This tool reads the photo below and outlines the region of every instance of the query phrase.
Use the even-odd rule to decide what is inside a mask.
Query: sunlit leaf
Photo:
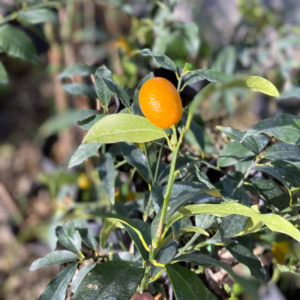
[[[249,88],[253,91],[259,92],[275,97],[279,97],[279,93],[275,86],[269,81],[261,77],[257,76],[251,76],[249,77],[248,77],[246,82]]]

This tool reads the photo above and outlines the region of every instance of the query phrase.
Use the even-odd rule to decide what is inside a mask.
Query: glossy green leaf
[[[77,263],[74,263],[69,265],[58,273],[58,275],[47,285],[42,294],[39,298],[39,300],[64,300],[66,295],[66,291],[68,287],[69,283],[72,279],[74,275],[78,265]]]
[[[294,115],[288,114],[282,114],[271,119],[265,119],[260,121],[249,130],[245,134],[244,138],[260,133],[264,133],[268,135],[273,136],[282,141],[291,144],[295,144],[300,145],[300,129],[299,131],[300,123],[300,117]]]
[[[141,88],[144,84],[147,81],[152,78],[154,78],[154,76],[153,72],[151,72],[145,76],[139,83],[136,89],[135,88],[134,99],[133,97],[134,103],[139,103],[139,93]]]
[[[68,67],[59,75],[59,79],[72,78],[77,75],[84,77],[89,76],[92,74],[94,74],[96,70],[96,67],[94,66],[90,66],[86,64],[82,63],[77,63]]]
[[[55,8],[57,9],[61,7],[62,5],[63,4],[59,1],[49,1],[47,2],[37,3],[32,5],[27,8],[31,9],[48,8]]]
[[[105,66],[100,66],[97,70],[95,74],[95,83],[96,89],[101,101],[102,101],[107,104],[104,105],[109,105],[106,103],[109,103],[111,97],[109,91],[116,94],[118,98],[120,98],[124,105],[128,108],[130,107],[130,99],[128,95],[121,85],[120,85],[114,81],[113,80],[111,71]]]
[[[149,49],[144,49],[140,51],[143,56],[152,56],[158,65],[163,68],[166,69],[170,70],[174,72],[177,72],[177,68],[174,62],[167,56],[163,54],[157,52],[153,52]]]
[[[173,264],[175,265],[166,265],[166,271],[170,280],[177,300],[217,300],[217,297],[212,294],[205,286],[198,276],[197,274],[186,268],[179,265]]]
[[[4,85],[8,83],[8,80],[7,73],[2,63],[0,61],[0,84],[4,84]]]
[[[232,244],[225,244],[226,249],[231,253],[236,260],[245,265],[249,268],[253,277],[262,282],[266,282],[266,274],[265,270],[261,264],[260,260],[247,248],[244,246],[240,244],[230,243]]]
[[[105,117],[98,121],[87,134],[82,143],[96,143],[100,142],[105,143],[128,142],[139,143],[151,141],[165,137],[166,133],[162,129],[157,127],[150,122],[146,118],[134,115],[120,114],[113,114]]]
[[[192,253],[194,254],[189,254],[180,256],[175,258],[172,262],[178,262],[183,261],[188,262],[199,265],[204,267],[208,267],[217,266],[223,269],[239,284],[253,297],[258,300],[259,299],[257,289],[258,291],[258,288],[257,284],[248,279],[239,276],[235,273],[233,271],[229,265],[223,262],[217,260],[207,255],[200,253]]]
[[[272,145],[264,152],[263,157],[264,158],[272,160],[281,160],[296,161],[300,161],[300,147],[297,145],[293,145],[281,142]]]
[[[99,160],[97,169],[98,171],[99,177],[101,181],[102,182],[107,195],[109,201],[110,201],[113,205],[115,201],[114,197],[115,191],[115,176],[114,159],[112,155],[108,152],[107,153],[101,154]]]
[[[261,214],[256,212],[250,208],[244,205],[237,203],[229,203],[213,204],[201,204],[189,205],[181,208],[170,217],[167,222],[166,226],[166,230],[175,222],[180,219],[188,216],[203,213],[208,213],[216,216],[223,217],[233,214],[245,216],[258,220],[264,223],[270,230],[283,233],[292,237],[298,241],[300,241],[300,233],[290,222],[278,215],[272,214]]]
[[[224,147],[219,156],[217,162],[220,167],[224,167],[232,165],[242,161],[249,160],[254,158],[254,153],[245,147],[240,143],[236,141],[231,141]]]
[[[260,172],[268,174],[275,178],[279,181],[284,185],[287,187],[288,187],[288,183],[286,181],[272,166],[266,165],[257,165],[252,168],[254,170],[260,171]]]
[[[275,97],[279,97],[279,93],[275,86],[269,81],[261,77],[257,76],[251,76],[249,77],[248,77],[246,82],[248,87],[253,91],[259,92]]]
[[[217,126],[217,128],[229,137],[229,138],[239,142],[242,143],[243,146],[247,148],[254,153],[257,154],[266,146],[270,139],[266,136],[261,134],[259,135],[250,136],[244,139],[244,137],[245,133],[238,130],[234,128],[230,127]]]
[[[97,156],[97,152],[99,148],[100,148],[102,144],[101,143],[98,143],[94,144],[82,144],[80,145],[72,156],[69,163],[69,168],[71,168],[82,163],[85,159],[93,156]]]
[[[140,149],[140,148],[133,144],[121,143],[120,144],[121,150],[124,157],[128,164],[132,165],[133,167],[137,168],[137,169],[146,182],[151,183],[150,171],[149,168],[146,156],[145,155]]]
[[[79,95],[84,95],[88,97],[88,98],[95,99],[97,98],[97,96],[94,90],[90,85],[83,83],[66,83],[68,84],[63,84],[62,87],[68,92],[72,94]]]
[[[24,32],[17,28],[7,24],[0,27],[0,46],[1,50],[11,56],[30,61],[33,63],[37,63],[38,59],[35,47],[32,41]]]
[[[96,267],[97,263],[96,261],[95,263],[89,264],[85,266],[77,273],[72,282],[71,289],[72,293],[75,293],[78,287],[81,283],[87,274],[95,267]]]
[[[39,8],[41,9],[27,10],[22,10],[18,12],[17,20],[18,19],[20,18],[31,24],[38,24],[48,22],[58,23],[58,20],[57,13],[51,10],[43,8]]]
[[[61,227],[57,227],[56,233],[58,240],[60,243],[71,251],[75,253],[80,253],[81,251],[81,238],[79,233],[76,229],[74,225],[73,221],[68,221],[65,225]]]
[[[49,254],[33,262],[30,268],[31,271],[39,269],[46,266],[51,266],[59,264],[63,264],[69,262],[76,261],[78,260],[78,256],[72,252],[67,250],[58,250],[56,251],[50,252]]]
[[[283,178],[288,182],[297,187],[299,187],[300,185],[300,170],[292,163],[287,162],[287,161],[280,160],[276,160],[271,162],[272,167],[279,173],[282,178]]]
[[[71,300],[110,300],[114,299],[123,300],[129,300],[135,292],[144,275],[144,269],[133,267],[131,263],[126,261],[117,260],[111,261],[98,265],[91,270],[89,276],[85,276]]]
[[[96,251],[96,241],[90,229],[86,228],[80,228],[76,227],[76,229],[79,233],[81,237],[82,241],[86,246],[95,251]]]

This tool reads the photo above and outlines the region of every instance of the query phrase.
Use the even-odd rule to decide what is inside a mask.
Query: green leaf
[[[0,84],[3,84],[4,85],[8,83],[8,79],[6,71],[2,63],[0,61]]]
[[[72,94],[79,95],[84,95],[88,97],[88,98],[95,99],[97,98],[97,96],[94,90],[90,85],[83,83],[66,83],[68,84],[63,84],[62,87],[68,92]]]
[[[29,37],[22,31],[10,25],[7,24],[0,27],[0,49],[4,52],[11,56],[30,61],[33,63],[37,63],[38,59],[35,47],[33,43]]]
[[[114,299],[123,300],[129,300],[135,292],[144,275],[144,269],[133,267],[130,262],[118,260],[114,260],[98,265],[91,270],[89,276],[85,276],[71,300],[110,300]]]
[[[39,8],[41,9],[27,10],[26,11],[22,10],[18,12],[17,19],[21,18],[23,20],[31,24],[38,24],[48,22],[58,23],[58,20],[57,13],[51,10],[43,8]]]
[[[121,85],[113,81],[112,75],[110,70],[105,66],[100,66],[97,70],[95,74],[95,84],[97,91],[98,94],[100,98],[99,100],[104,102],[102,103],[106,103],[110,101],[109,96],[109,91],[116,94],[118,98],[120,98],[125,106],[130,109],[130,99],[128,95]]]
[[[300,97],[300,88],[297,86],[291,86],[289,89],[281,93],[279,97],[278,96],[278,100],[285,99],[294,98],[294,97],[299,99]]]
[[[279,97],[279,93],[275,86],[269,81],[261,77],[257,76],[251,76],[249,77],[248,77],[246,82],[248,87],[253,91],[259,92],[275,97]]]
[[[293,144],[300,144],[300,129],[299,131],[300,123],[300,117],[295,116],[290,114],[282,114],[271,119],[265,119],[260,121],[249,130],[245,134],[244,138],[260,133],[264,133],[268,135],[273,136],[282,141],[286,143]]]
[[[77,273],[72,282],[71,289],[72,293],[75,293],[77,289],[87,274],[95,267],[96,267],[97,263],[96,261],[95,263],[89,264],[85,266]]]
[[[140,149],[140,148],[133,144],[121,143],[120,144],[121,150],[123,155],[125,159],[128,163],[129,164],[136,168],[147,183],[151,183],[150,172],[146,156],[145,155]]]
[[[144,84],[147,81],[152,78],[154,78],[154,76],[153,72],[151,72],[145,76],[139,83],[135,91],[133,101],[134,99],[134,103],[139,103],[139,93],[141,88]]]
[[[249,150],[240,143],[236,141],[231,141],[224,147],[219,156],[217,162],[220,167],[224,167],[232,165],[242,161],[243,161],[255,158],[253,152]]]
[[[166,137],[166,133],[162,129],[157,127],[150,122],[146,118],[134,115],[122,114],[113,114],[105,117],[98,121],[87,134],[82,143],[96,143],[100,142],[105,143],[128,142],[139,143],[151,141],[162,138]]]
[[[203,128],[194,121],[192,119],[190,127],[190,131],[192,134],[194,138],[195,142],[199,145],[201,150],[204,149],[205,144],[204,137],[204,133]],[[187,117],[188,117],[186,112],[183,112],[182,119],[182,120],[185,124],[187,121]],[[193,146],[195,143],[192,143],[191,139],[188,139],[188,140]]]
[[[104,81],[102,77],[96,76],[95,77],[95,81],[94,83],[96,92],[98,96],[98,98],[102,105],[106,107],[109,105],[113,94],[107,86]]]
[[[113,232],[116,228],[125,227],[125,228],[131,236],[135,243],[142,256],[146,259],[148,258],[148,246],[151,245],[151,235],[149,225],[141,220],[137,219],[131,219],[123,217],[119,215],[110,214],[106,214],[106,217],[103,228],[101,229],[100,236],[100,243],[101,249],[104,249],[107,239],[111,232]]]
[[[69,168],[71,168],[82,163],[86,158],[94,156],[97,156],[97,152],[100,147],[101,147],[102,143],[97,143],[95,144],[82,144],[80,145],[72,156],[69,163]]]
[[[64,246],[70,250],[75,253],[80,253],[81,251],[81,239],[80,234],[76,230],[74,225],[72,221],[68,221],[65,225],[61,227],[57,227],[57,229],[56,234],[59,242]]]
[[[81,118],[82,112],[81,110],[69,109],[65,111],[56,115],[52,116],[45,121],[40,127],[38,131],[39,136],[44,138],[49,136],[53,134],[56,134],[76,124],[77,120]]]
[[[66,295],[66,291],[68,287],[69,282],[71,281],[74,275],[78,265],[77,263],[73,263],[68,266],[58,273],[58,274],[46,287],[42,294],[39,298],[39,300],[64,300]]]
[[[77,228],[76,226],[76,229],[79,233],[81,237],[82,241],[86,246],[95,251],[96,251],[96,241],[90,229],[86,228]]]
[[[49,2],[45,2],[34,4],[30,6],[29,5],[29,9],[33,9],[46,8],[55,8],[57,9],[61,7],[62,5],[62,3],[58,1],[47,1]]]
[[[179,265],[166,265],[166,270],[171,283],[177,300],[217,300],[217,297],[212,294],[205,286],[198,276],[195,273],[188,269]]]
[[[229,203],[213,204],[203,204],[189,205],[184,207],[180,209],[176,212],[168,219],[165,230],[168,230],[173,223],[182,218],[192,215],[203,213],[208,213],[216,216],[223,217],[233,214],[245,216],[250,217],[257,220],[262,222],[271,230],[276,232],[280,232],[290,236],[300,242],[300,233],[290,222],[278,215],[272,214],[261,214],[256,212],[250,208],[244,205],[237,203]]]
[[[91,116],[77,122],[77,124],[83,128],[84,129],[88,131],[101,119],[107,115],[105,114],[98,114],[98,111],[97,114],[95,114]]]
[[[258,135],[250,136],[244,139],[245,133],[246,132],[242,132],[237,129],[230,127],[217,126],[217,128],[229,137],[229,138],[239,142],[245,147],[247,148],[254,153],[257,154],[266,146],[270,139],[267,136],[263,135]]]
[[[266,282],[266,274],[265,270],[261,264],[260,260],[247,248],[244,246],[240,244],[231,243],[229,244],[225,244],[226,249],[231,253],[236,260],[245,265],[249,268],[253,277],[262,282]]]
[[[82,63],[77,63],[68,67],[59,75],[59,79],[61,80],[67,78],[71,78],[74,76],[78,75],[83,77],[90,76],[90,75],[95,73],[96,69],[96,67],[94,66],[90,66],[86,64]]]
[[[110,201],[113,205],[115,201],[114,197],[115,191],[115,177],[114,160],[112,155],[108,152],[107,153],[101,154],[100,157],[97,168],[100,180],[103,182],[103,185],[107,195],[109,201]]]
[[[67,250],[58,250],[50,253],[44,257],[41,258],[33,262],[30,268],[31,271],[39,269],[46,266],[51,266],[59,264],[63,264],[69,262],[78,260],[78,256],[72,252],[71,252]]]
[[[163,54],[157,52],[153,52],[149,49],[144,49],[140,51],[143,56],[152,56],[158,65],[163,68],[166,69],[170,70],[174,72],[177,72],[177,68],[174,62],[167,56]]]
[[[299,187],[300,185],[300,170],[293,164],[286,161],[280,160],[276,160],[271,162],[272,167],[274,167],[274,168],[281,176],[283,178],[288,182],[297,187]]]
[[[227,82],[231,80],[232,76],[223,73],[215,70],[205,69],[201,69],[193,71],[192,71],[188,73],[185,77],[184,81],[184,85],[188,85],[203,80],[207,80],[211,82]]]
[[[207,267],[213,267],[217,266],[223,269],[240,285],[253,297],[258,300],[259,299],[257,291],[258,289],[257,284],[248,279],[239,276],[235,273],[233,271],[229,265],[223,262],[217,260],[207,255],[199,253],[192,253],[194,254],[189,254],[180,256],[175,258],[172,262],[179,262],[181,261],[188,262],[202,266]]]
[[[272,145],[264,152],[263,157],[264,158],[272,160],[276,160],[278,159],[282,160],[295,161],[300,161],[300,148],[298,145],[294,145],[288,144],[281,142]]]
[[[253,183],[253,187],[258,193],[258,194],[263,196],[268,202],[276,207],[280,210],[281,210],[289,206],[290,198],[290,196],[286,189],[283,188],[274,181],[270,180],[258,180],[254,182]]]

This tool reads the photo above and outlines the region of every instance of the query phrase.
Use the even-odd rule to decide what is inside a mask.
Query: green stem
[[[178,152],[181,143],[179,141],[172,152],[172,159],[171,163],[169,176],[167,185],[166,189],[166,193],[164,197],[164,201],[162,209],[160,221],[157,230],[156,236],[154,241],[154,248],[156,248],[159,246],[161,238],[164,228],[168,206],[174,181],[174,175],[175,171]]]
[[[147,286],[150,280],[151,274],[152,263],[150,263],[154,260],[155,250],[156,249],[152,248],[151,249],[149,256],[149,261],[147,263],[146,267],[145,274],[139,287],[138,290],[139,293],[143,293],[143,292]]]
[[[155,171],[154,180],[154,184],[156,184],[156,182],[158,174],[159,167],[162,154],[162,153],[164,146],[165,140],[163,139],[160,149],[157,162]]]
[[[175,257],[177,257],[184,253],[197,239],[201,234],[199,233],[195,233],[194,235],[188,242],[178,253]]]
[[[154,184],[153,174],[152,170],[148,154],[146,145],[144,142],[143,145],[144,150],[148,165],[151,179],[151,183],[153,187]]]
[[[4,24],[17,18],[18,14],[15,12],[5,17],[0,20],[0,26]]]
[[[120,162],[115,165],[115,169],[117,169],[122,166],[126,164],[127,162],[128,161],[124,160]]]

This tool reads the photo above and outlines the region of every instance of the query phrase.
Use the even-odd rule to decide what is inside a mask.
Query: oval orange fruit
[[[182,104],[180,96],[178,92],[174,86],[171,82],[164,78],[159,77],[155,77],[147,81],[142,87],[139,94],[139,101],[141,109],[146,118],[152,123],[157,126],[163,129],[166,129],[178,123],[182,116]]]

